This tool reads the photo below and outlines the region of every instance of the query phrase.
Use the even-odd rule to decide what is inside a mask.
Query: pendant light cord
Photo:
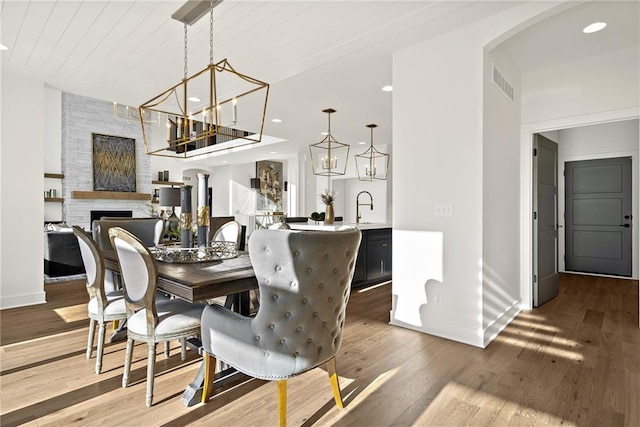
[[[187,59],[188,55],[187,48],[187,25],[185,22],[184,27],[184,80],[187,80],[188,74]]]
[[[210,31],[209,35],[210,49],[210,65],[213,65],[214,61],[213,56],[213,16],[214,4],[214,0],[211,0],[210,23]]]

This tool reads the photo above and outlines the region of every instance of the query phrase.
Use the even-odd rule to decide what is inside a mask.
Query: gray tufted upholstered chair
[[[105,291],[105,266],[102,253],[91,236],[79,227],[73,226],[73,232],[77,239],[85,268],[87,279],[86,284],[90,299],[88,304],[89,328],[86,355],[87,359],[91,359],[95,330],[95,322],[99,324],[97,351],[95,370],[97,374],[101,373],[105,336],[106,322],[126,320],[127,316],[124,299],[122,291]]]
[[[342,409],[342,402],[335,365],[335,356],[341,345],[347,303],[361,236],[361,232],[353,227],[345,230],[333,232],[274,230],[262,229],[252,232],[249,251],[260,290],[260,308],[254,318],[244,317],[223,307],[214,305],[206,307],[202,316],[202,339],[205,362],[205,384],[202,401],[207,402],[212,393],[216,358],[246,374],[259,379],[278,381],[278,399],[281,426],[286,424],[286,379],[326,363],[336,404]]]
[[[242,232],[242,228],[240,224],[236,221],[229,221],[222,225],[214,234],[211,239],[211,241],[221,241],[236,242],[236,249],[239,249]]]
[[[146,404],[149,408],[152,405],[156,351],[156,343],[180,339],[182,344],[181,356],[184,361],[186,356],[185,338],[199,335],[201,316],[205,304],[194,304],[178,299],[156,302],[157,272],[156,262],[147,247],[132,234],[122,228],[114,227],[109,230],[111,242],[116,251],[124,284],[124,295],[128,320],[127,327],[127,343],[122,387],[127,387],[135,339],[148,343],[147,379]]]

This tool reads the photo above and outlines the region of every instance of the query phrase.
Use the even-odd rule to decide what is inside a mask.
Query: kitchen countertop
[[[335,222],[330,225],[324,225],[321,221],[316,225],[316,221],[310,221],[306,223],[290,223],[288,224],[292,229],[297,230],[307,230],[330,231],[335,231],[339,230],[342,226],[352,226],[362,230],[380,229],[391,228],[391,224],[379,223],[358,223],[360,224],[353,223]]]

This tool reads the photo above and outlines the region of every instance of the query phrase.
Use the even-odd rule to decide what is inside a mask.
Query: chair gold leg
[[[326,365],[333,394],[336,405],[339,409],[343,409],[344,407],[341,395],[338,376],[336,370],[336,366],[335,357],[328,361]]]
[[[213,391],[213,385],[215,374],[216,358],[205,352],[203,358],[204,364],[204,383],[201,401],[203,403],[207,403],[210,398]]]
[[[286,427],[287,411],[287,385],[286,380],[277,380],[278,398],[279,422],[279,427]]]

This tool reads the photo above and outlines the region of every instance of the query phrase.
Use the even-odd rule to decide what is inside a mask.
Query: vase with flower
[[[334,216],[333,203],[335,199],[335,192],[327,190],[325,192],[320,194],[320,198],[322,202],[326,205],[324,223],[327,224],[333,224],[334,220]]]

